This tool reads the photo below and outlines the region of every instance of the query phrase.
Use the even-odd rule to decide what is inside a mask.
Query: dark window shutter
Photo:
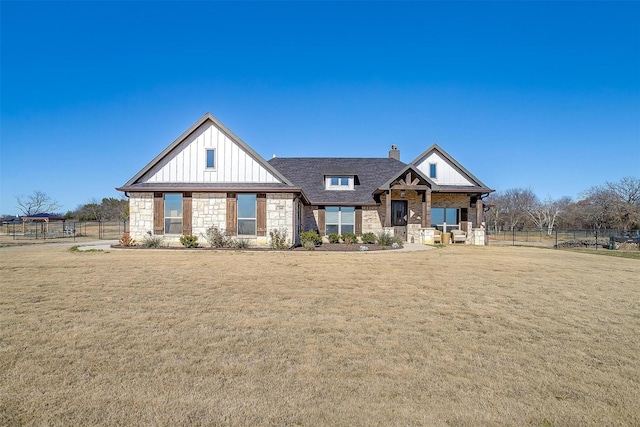
[[[325,210],[324,206],[319,206],[318,209],[318,221],[317,219],[318,230],[321,236],[325,236]]]
[[[164,202],[163,193],[154,193],[153,216],[153,235],[164,235]]]
[[[363,235],[362,234],[362,208],[360,207],[356,207],[355,210],[355,234],[359,236]]]
[[[257,236],[267,236],[267,217],[266,198],[266,194],[262,193],[258,193],[256,198],[257,204]]]
[[[225,231],[227,235],[232,236],[237,235],[237,199],[235,193],[227,193],[227,203],[226,210],[227,208],[226,218],[227,222]]]
[[[183,193],[183,235],[192,235],[192,193],[188,192],[189,193]]]

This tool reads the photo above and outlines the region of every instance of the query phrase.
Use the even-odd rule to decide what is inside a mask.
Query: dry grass
[[[458,246],[423,252],[330,253],[289,252],[257,253],[170,251],[122,251],[79,253],[55,246],[0,251],[0,425],[387,425],[530,425],[537,426],[640,425],[640,300],[639,261],[523,247],[478,247]]]

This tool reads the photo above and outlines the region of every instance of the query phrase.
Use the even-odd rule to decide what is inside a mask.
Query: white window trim
[[[430,179],[437,179],[438,173],[438,167],[437,163],[430,163],[428,164],[429,168],[428,171],[428,175]],[[431,171],[432,165],[435,169],[435,176],[431,176]]]
[[[325,178],[325,189],[328,190],[337,191],[354,190],[354,180],[355,182],[354,176],[342,175],[327,175]],[[342,185],[340,184],[336,185],[332,185],[331,182],[332,178],[348,178],[348,185]]]
[[[236,221],[236,230],[238,231],[237,235],[240,236],[253,237],[257,236],[257,194],[250,193],[252,194],[249,195],[253,195],[256,196],[255,198],[254,215],[253,217],[243,217],[237,216]],[[241,220],[251,220],[255,222],[255,226],[254,229],[255,233],[253,234],[240,234],[240,228],[239,224]]]
[[[217,157],[216,149],[214,148],[206,148],[205,151],[205,171],[216,171]],[[208,151],[213,151],[214,160],[213,164],[214,163],[213,167],[208,167],[207,164]]]
[[[325,223],[325,235],[326,233],[326,229],[328,225],[338,225],[338,234],[341,235],[343,234],[342,227],[343,225],[348,226],[353,226],[353,231],[355,234],[355,207],[353,207],[353,222],[351,223],[343,222],[343,211],[342,209],[348,207],[346,206],[328,206],[324,208],[326,209],[328,207],[338,207],[338,223]]]
[[[182,235],[184,231],[184,198],[183,194],[179,193],[164,193],[163,196],[164,211],[163,214],[164,216],[163,221],[163,228],[165,228],[164,233],[165,235],[174,236]],[[166,196],[174,194],[180,194],[181,198],[181,211],[182,215],[178,216],[166,216]],[[181,219],[181,229],[180,233],[169,233],[166,229],[166,219]]]

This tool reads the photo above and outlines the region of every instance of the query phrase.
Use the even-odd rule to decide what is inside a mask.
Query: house
[[[290,239],[297,240],[300,231],[315,229],[321,234],[353,232],[357,235],[368,232],[389,232],[411,242],[433,243],[436,230],[446,233],[456,228],[465,231],[467,244],[485,244],[482,198],[493,191],[437,145],[433,145],[409,163],[400,162],[400,151],[394,145],[385,158],[273,158],[267,161],[213,116],[207,113],[122,186],[116,189],[129,196],[131,238],[141,239],[149,233],[163,235],[169,243],[178,242],[181,235],[203,236],[209,227],[215,226],[232,236],[250,239],[257,245],[268,245],[269,231],[276,229],[286,230]]]

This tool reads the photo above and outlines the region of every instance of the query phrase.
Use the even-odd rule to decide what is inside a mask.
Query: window
[[[434,179],[437,178],[437,165],[434,163],[430,163],[429,166],[429,177]]]
[[[331,190],[344,190],[353,189],[354,177],[352,176],[326,176],[326,189]]]
[[[342,234],[345,232],[354,232],[355,226],[355,207],[333,207],[329,206],[325,208],[325,234],[335,233]]]
[[[164,230],[165,234],[182,234],[183,226],[183,211],[182,194],[174,193],[169,193],[164,195]]]
[[[331,186],[348,186],[349,184],[349,178],[347,177],[331,177]]]
[[[442,226],[445,222],[449,230],[453,228],[458,224],[459,214],[459,209],[453,208],[431,208],[431,226],[433,227]]]
[[[238,235],[245,235],[256,236],[256,194],[239,194],[237,197],[237,210],[238,214],[237,219],[237,225]]]
[[[206,168],[209,169],[214,169],[215,167],[215,150],[213,149],[207,149],[206,152]]]

